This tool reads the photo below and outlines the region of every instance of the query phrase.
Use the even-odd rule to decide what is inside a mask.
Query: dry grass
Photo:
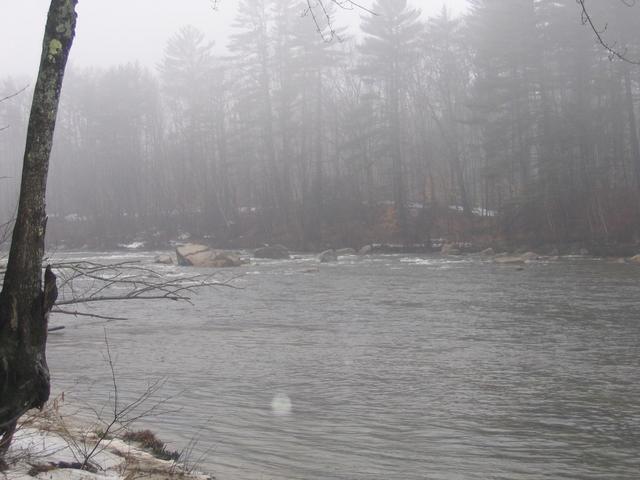
[[[164,460],[170,460],[177,461],[180,457],[180,453],[176,451],[168,450],[165,443],[158,439],[156,435],[151,431],[147,429],[148,430],[131,431],[124,433],[122,437],[125,441],[136,443],[146,450],[153,454],[157,458]]]

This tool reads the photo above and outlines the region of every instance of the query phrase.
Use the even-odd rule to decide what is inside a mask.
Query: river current
[[[177,449],[194,447],[190,459],[219,480],[254,479],[307,479],[374,480],[551,479],[636,480],[640,474],[640,267],[590,259],[564,259],[553,262],[534,262],[521,269],[484,260],[394,255],[340,258],[338,263],[320,264],[310,255],[286,261],[260,260],[222,274],[237,276],[234,288],[203,289],[190,303],[149,301],[112,303],[92,307],[95,313],[128,317],[120,322],[54,316],[51,323],[67,327],[49,336],[48,356],[55,391],[80,404],[105,405],[113,397],[104,337],[106,328],[121,398],[134,398],[152,381],[164,379],[159,395],[165,399],[162,415],[141,420]],[[137,259],[150,264],[155,253],[57,254],[56,260],[86,258],[103,261]],[[184,267],[158,266],[166,275],[186,275],[194,271]]]

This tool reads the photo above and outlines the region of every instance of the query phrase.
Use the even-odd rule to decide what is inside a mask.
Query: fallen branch
[[[80,316],[112,321],[121,320],[125,320],[128,318],[122,317],[118,317],[108,316],[90,313],[53,308],[50,313],[55,313],[73,316],[78,317]],[[58,327],[54,327],[49,329],[49,331],[53,331]]]
[[[59,280],[58,284],[59,296],[51,312],[78,317],[89,317],[107,320],[121,320],[125,318],[79,311],[75,309],[60,308],[72,305],[88,304],[117,301],[146,300],[166,300],[191,302],[191,296],[196,294],[202,288],[218,287],[239,288],[231,283],[237,276],[224,280],[215,279],[213,274],[199,274],[175,278],[170,278],[148,266],[135,261],[127,261],[110,264],[88,261],[55,263],[52,266]]]

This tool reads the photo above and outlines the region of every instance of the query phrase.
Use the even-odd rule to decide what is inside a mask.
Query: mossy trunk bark
[[[7,447],[17,419],[29,409],[42,407],[48,398],[50,389],[49,374],[45,353],[48,314],[55,300],[55,276],[47,268],[43,289],[42,266],[46,220],[45,203],[47,173],[64,71],[75,32],[77,0],[52,0],[46,24],[39,70],[29,120],[19,202],[7,267],[0,296],[0,431],[2,450]]]

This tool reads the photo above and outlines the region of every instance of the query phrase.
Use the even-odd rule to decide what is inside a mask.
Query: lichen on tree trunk
[[[48,314],[52,306],[51,292],[55,292],[55,277],[48,268],[43,291],[42,266],[46,222],[45,203],[47,174],[59,100],[66,63],[75,33],[77,0],[52,0],[46,24],[39,70],[30,113],[23,167],[19,204],[6,271],[0,296],[0,437],[0,445],[5,446],[17,419],[30,408],[41,408],[49,397],[49,373],[45,355],[46,349]]]

